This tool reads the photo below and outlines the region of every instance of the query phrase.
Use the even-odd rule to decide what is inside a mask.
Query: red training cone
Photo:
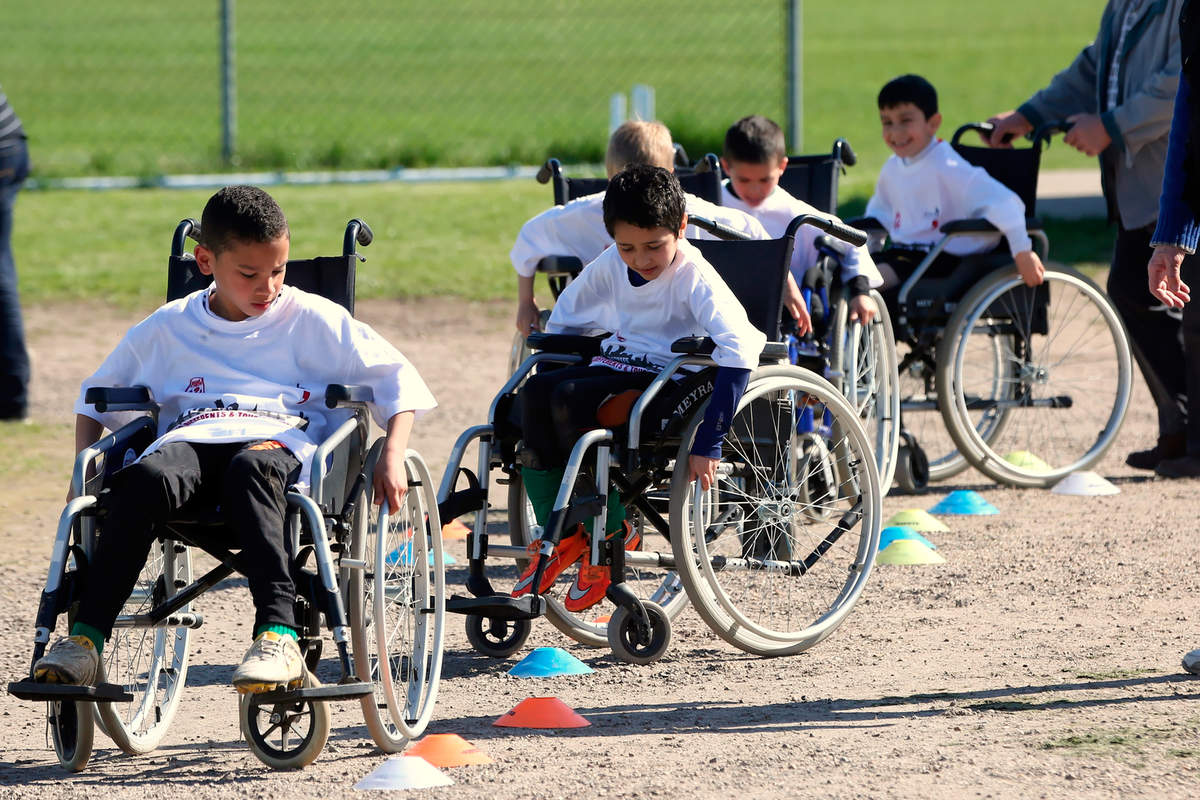
[[[537,728],[550,729],[588,727],[591,723],[556,697],[532,697],[524,700],[493,723],[494,726],[523,728]]]
[[[444,539],[452,540],[465,539],[469,535],[470,529],[457,519],[455,519],[443,525],[442,534]]]
[[[434,766],[440,768],[479,764],[495,763],[493,759],[477,747],[456,734],[428,734],[418,741],[403,754],[407,756],[420,756]]]

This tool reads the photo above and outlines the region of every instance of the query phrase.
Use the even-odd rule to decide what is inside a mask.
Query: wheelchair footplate
[[[492,619],[516,620],[523,619],[536,619],[544,614],[545,604],[541,597],[531,593],[516,598],[505,595],[487,595],[479,597],[471,597],[455,595],[447,599],[445,607],[447,612],[475,615]]]
[[[244,695],[260,705],[305,700],[351,700],[371,695],[374,690],[374,683],[359,681],[345,683],[322,685],[292,689],[281,689]]]
[[[122,685],[103,683],[93,686],[45,683],[31,680],[8,683],[8,693],[22,700],[57,702],[66,701],[107,702],[131,702],[134,698]]]

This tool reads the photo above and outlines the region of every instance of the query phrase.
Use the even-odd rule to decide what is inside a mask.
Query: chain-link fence
[[[787,1],[737,3],[724,0],[450,0],[434,3],[405,0],[243,0],[232,6],[234,99],[233,160],[223,159],[221,0],[184,4],[144,0],[43,0],[5,4],[0,81],[26,125],[39,175],[147,175],[241,169],[389,168],[394,166],[535,164],[552,155],[574,162],[600,162],[609,127],[611,96],[643,83],[655,89],[656,113],[694,156],[718,148],[724,129],[742,113],[763,113],[785,122]]]

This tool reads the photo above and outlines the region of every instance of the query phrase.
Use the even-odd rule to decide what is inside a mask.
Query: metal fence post
[[[236,77],[234,44],[235,36],[235,0],[220,0],[221,85],[222,157],[226,164],[232,164],[234,158],[237,122],[236,113]]]
[[[787,0],[786,84],[787,134],[793,153],[803,152],[803,87],[802,64],[802,0]]]

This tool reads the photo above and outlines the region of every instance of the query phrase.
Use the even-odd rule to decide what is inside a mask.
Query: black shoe
[[[1162,460],[1155,469],[1157,475],[1168,478],[1189,478],[1200,477],[1200,457],[1194,456],[1185,456],[1178,458]]]
[[[1186,456],[1186,443],[1184,434],[1160,435],[1155,446],[1151,449],[1132,452],[1126,457],[1125,462],[1128,466],[1138,469],[1149,470],[1155,470],[1161,462],[1171,459],[1178,459]]]

